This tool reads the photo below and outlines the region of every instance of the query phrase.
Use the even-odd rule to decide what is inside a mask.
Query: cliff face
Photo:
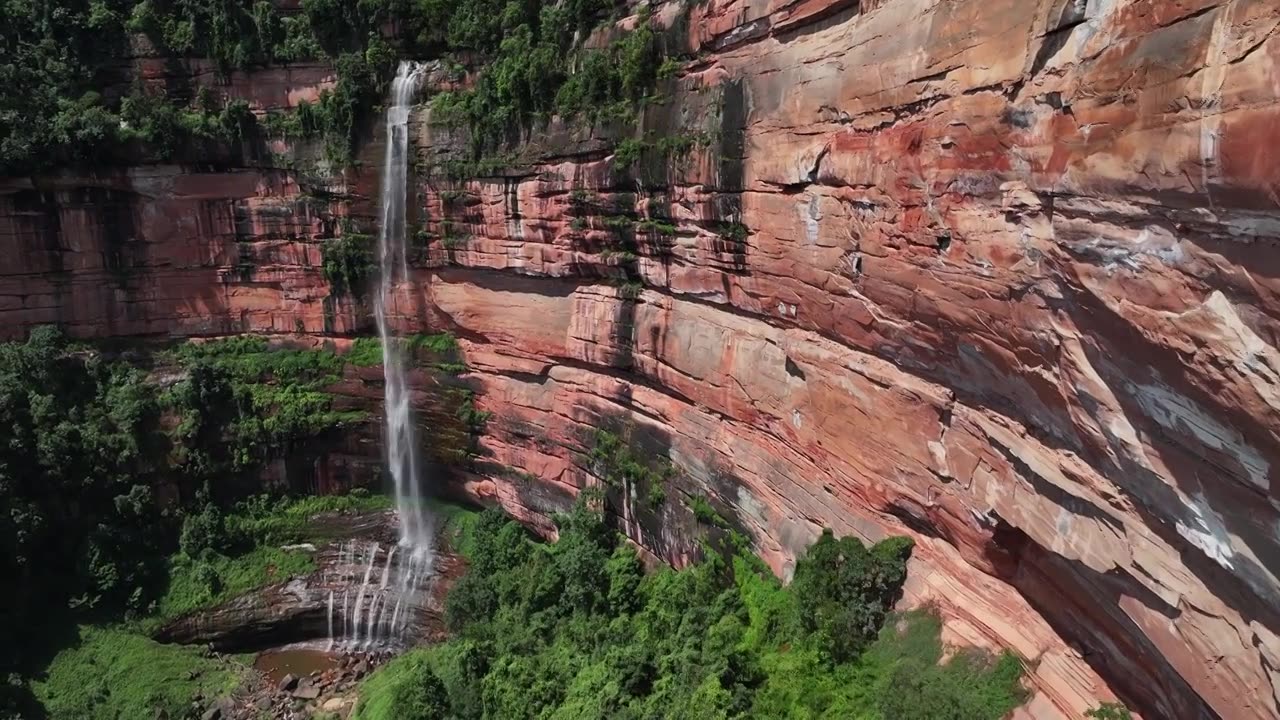
[[[702,495],[751,537],[781,575],[824,526],[872,539],[907,532],[918,541],[904,604],[936,604],[955,640],[1009,647],[1026,659],[1035,695],[1025,717],[1078,717],[1114,691],[1152,718],[1280,717],[1280,425],[1280,306],[1277,258],[1280,125],[1280,9],[1266,0],[819,0],[711,2],[657,13],[697,56],[668,83],[666,102],[645,112],[646,137],[690,137],[676,154],[649,143],[634,163],[619,162],[608,139],[557,124],[526,139],[520,169],[458,182],[423,173],[415,184],[419,223],[437,235],[396,304],[404,329],[450,328],[460,336],[481,409],[492,412],[477,464],[462,486],[539,524],[597,476],[588,454],[594,427],[609,427],[678,468],[667,496]],[[367,215],[376,171],[318,180],[292,169],[143,168],[102,176],[10,181],[0,199],[0,327],[13,336],[30,324],[57,321],[84,335],[272,333],[345,334],[369,327],[362,304],[327,287],[316,239],[332,233],[338,215]],[[674,501],[656,507],[621,492],[622,524],[634,539],[674,563],[694,552],[688,511]],[[419,166],[427,167],[466,140],[434,124],[424,108],[414,119]]]

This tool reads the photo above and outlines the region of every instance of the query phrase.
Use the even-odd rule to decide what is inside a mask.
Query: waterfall
[[[429,554],[432,533],[422,500],[414,437],[409,389],[407,385],[405,363],[400,344],[394,336],[390,318],[398,285],[407,280],[406,221],[408,150],[408,121],[410,106],[423,70],[415,63],[401,62],[393,83],[386,118],[386,144],[380,197],[381,225],[379,236],[380,286],[375,301],[375,314],[382,347],[384,372],[387,460],[394,484],[400,527],[400,544],[409,548],[415,553]]]
[[[392,325],[398,289],[409,281],[406,246],[406,212],[408,189],[408,116],[423,68],[414,63],[401,63],[393,82],[386,117],[386,145],[379,204],[382,218],[378,242],[380,282],[373,304],[383,353],[385,417],[387,462],[393,481],[399,525],[399,543],[386,548],[385,556],[379,543],[344,543],[338,550],[335,582],[342,590],[340,645],[360,649],[407,641],[414,609],[420,608],[424,597],[419,588],[432,569],[432,526],[423,504],[405,359]],[[333,646],[334,596],[331,590],[329,602],[330,641]]]
[[[331,589],[328,596],[327,611],[327,628],[328,640],[327,649],[332,649],[334,642],[334,595]]]
[[[354,607],[353,621],[352,623],[354,628],[353,641],[358,645],[360,642],[360,623],[364,601],[370,577],[372,573],[379,547],[376,543],[373,543],[369,554],[369,560],[364,573],[364,576],[359,589]]]
[[[414,640],[409,634],[414,611],[420,609],[426,598],[422,582],[432,569],[432,558],[428,553],[411,551],[398,544],[387,546],[374,542],[351,540],[341,544],[336,551],[337,564],[330,568],[327,574],[330,584],[327,609],[328,615],[329,648],[365,649],[407,644]],[[340,589],[342,595],[340,604],[337,597]]]

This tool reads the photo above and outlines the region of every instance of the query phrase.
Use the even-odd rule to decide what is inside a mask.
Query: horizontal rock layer
[[[417,178],[415,222],[440,237],[396,299],[397,322],[405,329],[450,328],[461,337],[480,408],[491,412],[479,462],[461,485],[539,524],[597,478],[587,457],[594,427],[615,428],[679,468],[664,507],[621,502],[627,533],[664,558],[679,563],[695,550],[680,498],[706,494],[784,576],[823,525],[871,539],[903,532],[918,538],[905,603],[937,605],[954,640],[1009,647],[1026,659],[1034,695],[1025,717],[1078,717],[1114,692],[1151,718],[1280,717],[1280,513],[1277,261],[1280,124],[1280,8],[1264,0],[797,0],[714,0],[658,12],[696,56],[664,90],[670,99],[645,113],[646,130],[693,139],[689,152],[620,167],[603,138],[554,124],[521,149],[536,162],[501,176],[458,182]],[[343,216],[368,216],[377,163],[360,173],[325,180],[287,169],[138,168],[96,178],[66,176],[7,182],[0,198],[0,331],[13,337],[39,322],[61,322],[80,335],[347,334],[368,329],[367,304],[330,290],[320,271],[319,243]],[[428,166],[462,141],[419,111],[414,124],[419,166]]]

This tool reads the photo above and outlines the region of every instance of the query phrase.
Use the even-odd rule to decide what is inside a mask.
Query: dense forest
[[[234,597],[257,585],[310,571],[310,559],[282,552],[314,512],[380,507],[380,497],[275,499],[253,495],[251,477],[269,455],[360,418],[334,409],[321,387],[333,381],[346,362],[376,362],[363,343],[345,357],[325,351],[270,348],[260,339],[242,338],[148,350],[102,350],[41,327],[24,343],[0,344],[0,407],[9,441],[0,451],[0,500],[8,510],[0,527],[6,573],[15,580],[0,609],[7,679],[0,717],[121,718],[162,709],[181,717],[194,693],[232,692],[239,675],[193,651],[157,645],[145,636],[160,621]],[[448,596],[449,642],[405,656],[368,680],[358,712],[364,720],[435,718],[768,717],[997,718],[1022,699],[1020,662],[966,650],[943,661],[937,619],[925,613],[898,617],[889,613],[905,578],[911,543],[898,537],[866,549],[858,540],[824,535],[799,563],[792,584],[784,588],[750,552],[746,539],[711,517],[705,524],[704,561],[686,570],[645,571],[634,549],[606,524],[602,496],[590,494],[559,521],[559,541],[544,545],[495,511],[470,516],[457,541],[470,567]],[[422,346],[447,347],[447,340],[423,340]],[[98,666],[118,668],[104,677],[91,670]]]
[[[131,163],[185,159],[208,161],[228,146],[265,136],[323,140],[327,156],[341,164],[349,161],[357,139],[368,130],[398,58],[447,58],[459,74],[476,73],[472,88],[438,95],[434,100],[440,120],[469,128],[476,158],[491,151],[521,129],[553,115],[623,118],[654,92],[659,77],[671,71],[668,46],[647,21],[604,47],[583,50],[580,37],[621,9],[607,0],[576,0],[562,3],[491,0],[457,3],[447,0],[303,0],[299,12],[285,12],[266,0],[78,0],[57,3],[5,0],[0,40],[0,175],[18,175],[73,164]],[[315,103],[256,115],[245,101],[186,84],[185,77],[151,85],[132,76],[131,59],[152,53],[172,59],[208,59],[220,73],[305,62],[323,62],[337,69],[338,83]]]
[[[602,521],[598,498],[589,496],[558,522],[559,540],[550,546],[532,541],[520,526],[493,511],[485,511],[465,534],[469,571],[448,596],[447,616],[454,640],[400,657],[368,682],[356,715],[357,720],[670,718],[880,718],[896,720],[998,720],[1023,700],[1021,663],[1014,657],[963,649],[944,658],[938,618],[925,611],[896,616],[889,611],[900,594],[912,543],[895,537],[868,548],[856,539],[823,534],[798,563],[793,582],[784,588],[735,532],[712,531],[705,547],[706,560],[688,569],[645,572],[635,551]]]
[[[324,351],[269,349],[264,340],[248,338],[180,346],[158,352],[109,352],[67,340],[56,329],[38,327],[24,343],[0,343],[0,492],[0,567],[11,589],[0,597],[0,671],[9,679],[0,689],[0,707],[20,716],[29,698],[25,681],[44,659],[38,652],[73,622],[143,618],[165,610],[180,611],[198,594],[218,595],[229,589],[217,573],[218,558],[250,552],[260,540],[278,540],[278,524],[226,523],[222,514],[238,506],[244,519],[271,516],[272,504],[241,507],[255,491],[255,473],[267,458],[361,418],[363,414],[332,410],[330,397],[319,389],[339,374],[344,360]],[[163,364],[178,381],[165,384],[166,373],[148,373],[152,364]]]

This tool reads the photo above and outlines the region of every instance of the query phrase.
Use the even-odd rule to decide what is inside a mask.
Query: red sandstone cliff
[[[398,305],[404,327],[451,327],[462,339],[481,407],[494,413],[482,444],[489,475],[467,485],[536,520],[594,479],[585,456],[593,426],[630,427],[646,448],[671,454],[681,492],[708,494],[782,574],[823,525],[873,538],[904,531],[918,538],[906,603],[936,603],[955,639],[1008,646],[1027,660],[1035,695],[1023,717],[1075,717],[1115,691],[1153,718],[1280,718],[1280,352],[1280,284],[1275,246],[1280,237],[1280,7],[1265,0],[829,0],[710,2],[692,7],[687,43],[698,55],[667,88],[673,98],[646,114],[645,127],[702,138],[686,158],[619,169],[603,141],[557,125],[529,140],[520,170],[454,184],[423,175],[416,188],[420,221],[439,231],[444,218],[469,236],[448,249],[437,243]],[[213,173],[178,167],[6,182],[0,201],[0,329],[13,336],[32,323],[58,321],[85,335],[357,332],[369,322],[359,302],[331,295],[320,273],[318,244],[340,214],[366,214],[376,171],[319,181],[297,171],[256,167]],[[690,548],[675,507],[624,517],[632,537],[677,563]],[[460,141],[421,113],[414,123],[422,166]],[[634,261],[606,252],[615,217],[631,218],[640,252]]]

